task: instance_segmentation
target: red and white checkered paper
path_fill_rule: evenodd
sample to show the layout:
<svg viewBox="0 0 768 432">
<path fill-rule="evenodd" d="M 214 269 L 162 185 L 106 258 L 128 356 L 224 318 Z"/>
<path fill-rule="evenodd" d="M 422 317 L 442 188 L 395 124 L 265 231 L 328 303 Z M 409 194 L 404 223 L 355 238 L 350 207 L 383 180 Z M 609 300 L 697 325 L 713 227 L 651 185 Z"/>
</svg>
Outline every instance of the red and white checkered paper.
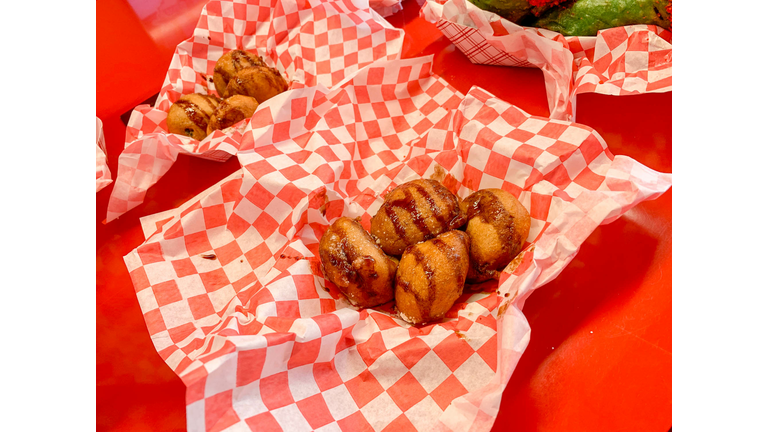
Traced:
<svg viewBox="0 0 768 432">
<path fill-rule="evenodd" d="M 103 131 L 103 124 L 97 116 L 96 121 L 96 193 L 112 182 L 111 173 L 107 164 L 106 149 Z"/>
<path fill-rule="evenodd" d="M 421 16 L 435 24 L 473 63 L 482 64 L 541 68 L 544 76 L 551 119 L 573 120 L 575 113 L 575 98 L 577 94 L 591 92 L 612 95 L 625 95 L 665 92 L 672 90 L 672 57 L 671 32 L 653 25 L 635 25 L 601 30 L 596 37 L 568 37 L 545 29 L 522 27 L 487 11 L 482 10 L 466 0 L 427 0 L 421 10 Z"/>
<path fill-rule="evenodd" d="M 286 92 L 247 126 L 239 154 L 242 172 L 181 207 L 169 220 L 165 214 L 147 241 L 125 257 L 155 349 L 187 385 L 187 422 L 189 431 L 430 431 L 483 431 L 492 428 L 503 390 L 530 338 L 529 326 L 520 309 L 531 291 L 553 279 L 575 255 L 581 243 L 599 224 L 611 222 L 639 202 L 657 197 L 671 186 L 671 175 L 656 172 L 627 157 L 612 155 L 601 137 L 588 126 L 529 115 L 475 86 L 464 96 L 431 72 L 432 57 L 378 62 L 363 69 L 336 89 L 304 88 Z M 436 178 L 462 198 L 482 188 L 502 188 L 514 194 L 530 210 L 532 225 L 521 261 L 497 283 L 487 282 L 481 291 L 464 293 L 441 323 L 413 327 L 395 316 L 392 303 L 373 309 L 355 310 L 321 274 L 317 245 L 325 229 L 339 216 L 360 217 L 366 229 L 389 189 L 416 178 Z"/>
<path fill-rule="evenodd" d="M 126 133 L 126 145 L 118 161 L 118 174 L 108 206 L 106 222 L 111 221 L 143 202 L 147 189 L 156 183 L 174 163 L 179 153 L 220 161 L 226 160 L 239 149 L 245 124 L 241 123 L 224 132 L 216 131 L 201 141 L 180 135 L 169 134 L 165 122 L 170 105 L 186 93 L 216 93 L 212 78 L 216 62 L 224 53 L 237 48 L 254 52 L 263 57 L 266 63 L 277 68 L 289 82 L 292 89 L 316 85 L 332 88 L 361 68 L 378 59 L 399 59 L 404 31 L 395 28 L 369 8 L 366 0 L 305 0 L 298 2 L 290 0 L 223 0 L 209 2 L 203 9 L 192 37 L 178 45 L 154 108 L 147 105 L 138 106 L 131 115 Z M 275 105 L 270 99 L 259 107 L 254 116 L 264 116 L 268 105 Z M 376 2 L 381 7 L 393 7 L 390 0 Z"/>
</svg>

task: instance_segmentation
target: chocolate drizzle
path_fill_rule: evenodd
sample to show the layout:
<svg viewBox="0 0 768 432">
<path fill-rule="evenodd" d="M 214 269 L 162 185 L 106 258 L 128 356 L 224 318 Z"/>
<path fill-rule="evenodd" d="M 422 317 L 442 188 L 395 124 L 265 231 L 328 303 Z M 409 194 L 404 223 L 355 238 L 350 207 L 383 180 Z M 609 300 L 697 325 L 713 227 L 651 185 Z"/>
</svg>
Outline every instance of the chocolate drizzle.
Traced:
<svg viewBox="0 0 768 432">
<path fill-rule="evenodd" d="M 432 235 L 431 231 L 427 225 L 425 219 L 419 210 L 418 205 L 411 191 L 407 189 L 404 192 L 405 198 L 392 201 L 387 204 L 385 209 L 386 213 L 392 220 L 394 227 L 400 238 L 404 239 L 407 238 L 405 227 L 397 218 L 394 208 L 399 208 L 405 211 L 409 214 L 410 218 L 414 225 L 422 234 L 423 238 L 428 238 Z"/>
<path fill-rule="evenodd" d="M 442 252 L 446 256 L 450 257 L 451 260 L 458 265 L 461 263 L 461 256 L 456 248 L 452 247 L 446 243 L 440 238 L 436 238 L 432 240 L 432 241 L 436 248 Z M 463 291 L 463 286 L 467 275 L 459 271 L 456 272 L 456 282 L 457 288 L 459 292 Z M 459 234 L 464 236 L 467 234 L 463 233 Z M 462 241 L 464 239 L 462 236 Z"/>
<path fill-rule="evenodd" d="M 501 253 L 511 257 L 500 261 L 505 266 L 509 261 L 517 252 L 522 243 L 520 237 L 517 233 L 515 227 L 516 222 L 512 214 L 506 210 L 503 204 L 497 196 L 493 192 L 486 190 L 481 190 L 468 197 L 467 215 L 468 221 L 477 216 L 483 222 L 491 225 L 497 236 L 502 248 Z M 488 268 L 491 263 L 475 263 L 477 272 L 487 276 L 498 275 L 497 268 Z"/>
<path fill-rule="evenodd" d="M 467 219 L 465 214 L 461 211 L 458 198 L 446 188 L 439 183 L 433 180 L 429 180 L 433 187 L 435 194 L 439 195 L 445 207 L 450 208 L 450 211 L 448 215 L 442 215 L 439 211 L 433 210 L 433 212 L 439 219 L 441 223 L 441 231 L 448 231 L 460 228 L 466 223 Z"/>
<path fill-rule="evenodd" d="M 417 191 L 428 204 L 430 208 L 432 214 L 437 220 L 440 224 L 441 228 L 447 226 L 445 218 L 437 204 L 430 193 L 424 187 L 419 184 L 413 184 L 413 188 Z M 439 193 L 437 189 L 434 189 L 435 192 Z"/>
<path fill-rule="evenodd" d="M 444 233 L 434 239 L 408 247 L 404 252 L 403 262 L 408 256 L 414 258 L 413 270 L 408 272 L 405 277 L 399 275 L 396 282 L 396 287 L 407 293 L 413 295 L 415 303 L 419 310 L 420 317 L 411 317 L 419 322 L 428 322 L 435 318 L 432 310 L 437 300 L 438 290 L 442 286 L 436 286 L 437 281 L 443 284 L 448 283 L 447 277 L 451 272 L 455 274 L 455 284 L 458 297 L 463 291 L 466 274 L 467 257 L 462 258 L 461 245 L 456 242 L 462 242 L 465 248 L 469 237 L 463 232 L 456 231 L 449 233 Z M 426 283 L 426 290 L 418 291 L 414 290 L 412 286 L 414 280 L 413 274 L 420 269 L 423 273 Z M 435 263 L 443 262 L 448 261 L 455 263 L 447 268 L 434 268 Z M 443 289 L 440 296 L 453 295 Z M 434 248 L 430 254 L 427 248 L 431 244 Z"/>
<path fill-rule="evenodd" d="M 245 114 L 237 107 L 230 105 L 225 99 L 221 104 L 215 114 L 216 123 L 217 129 L 225 129 L 237 123 L 245 118 Z"/>
<path fill-rule="evenodd" d="M 437 182 L 430 180 L 424 180 L 430 185 L 429 189 L 421 182 L 409 182 L 400 190 L 404 197 L 396 199 L 387 199 L 381 208 L 392 223 L 395 233 L 400 240 L 409 243 L 428 240 L 441 233 L 463 226 L 466 222 L 466 218 L 461 211 L 456 197 L 448 190 Z M 406 229 L 408 221 L 402 219 L 403 214 L 410 216 L 410 220 L 415 228 L 422 234 L 417 237 L 409 236 Z M 421 209 L 414 195 L 414 190 L 424 201 L 427 207 Z M 428 224 L 430 217 L 434 218 L 433 229 Z M 428 212 L 426 215 L 422 212 L 428 208 Z M 403 210 L 399 215 L 397 209 Z"/>
<path fill-rule="evenodd" d="M 328 253 L 329 263 L 339 271 L 347 282 L 347 286 L 351 285 L 355 285 L 358 289 L 362 290 L 368 299 L 375 298 L 378 294 L 370 283 L 367 283 L 366 276 L 376 280 L 379 276 L 375 268 L 376 261 L 372 256 L 361 254 L 359 250 L 351 244 L 347 234 L 347 230 L 355 228 L 349 227 L 345 229 L 336 225 L 332 225 L 330 229 L 332 235 L 336 236 L 339 247 L 335 248 L 331 247 L 328 251 L 321 250 L 322 253 Z"/>
<path fill-rule="evenodd" d="M 236 109 L 232 109 L 225 112 L 223 116 L 217 118 L 219 125 L 220 129 L 225 129 L 239 122 L 245 118 L 245 114 L 240 110 Z"/>
<path fill-rule="evenodd" d="M 236 73 L 228 82 L 225 93 L 230 96 L 239 94 L 254 97 L 259 103 L 263 102 L 287 89 L 287 84 L 276 69 L 263 66 L 255 66 L 246 68 Z"/>
<path fill-rule="evenodd" d="M 362 280 L 361 276 L 352 264 L 352 263 L 357 257 L 357 252 L 349 243 L 348 236 L 343 232 L 334 232 L 339 238 L 341 255 L 340 257 L 339 267 L 349 281 L 359 285 L 361 284 Z"/>
<path fill-rule="evenodd" d="M 479 216 L 483 222 L 492 225 L 499 238 L 505 251 L 509 252 L 520 243 L 514 231 L 515 221 L 511 213 L 506 210 L 503 204 L 493 192 L 485 190 L 481 190 L 473 194 L 473 198 L 469 204 L 467 213 L 468 219 Z"/>
<path fill-rule="evenodd" d="M 249 67 L 260 66 L 264 64 L 260 62 L 255 62 L 248 54 L 241 50 L 234 50 L 231 55 L 233 68 L 236 72 L 242 69 Z"/>
<path fill-rule="evenodd" d="M 260 66 L 265 66 L 259 57 L 259 61 L 255 61 L 250 54 L 240 50 L 234 50 L 230 52 L 231 67 L 235 75 L 241 70 L 246 68 Z M 229 72 L 223 65 L 217 64 L 213 71 L 220 74 L 225 84 L 231 80 L 232 76 Z"/>
<path fill-rule="evenodd" d="M 431 308 L 435 301 L 436 295 L 436 291 L 434 285 L 434 271 L 419 246 L 422 245 L 412 245 L 403 253 L 412 255 L 415 261 L 415 267 L 420 267 L 424 273 L 428 286 L 426 293 L 426 298 L 417 291 L 412 289 L 410 282 L 398 277 L 396 284 L 396 289 L 399 288 L 405 292 L 413 295 L 415 302 L 419 309 L 421 323 L 431 320 Z"/>
<path fill-rule="evenodd" d="M 196 104 L 186 100 L 178 100 L 175 104 L 183 109 L 188 118 L 198 127 L 204 131 L 207 129 L 209 118 L 207 115 L 205 115 L 201 108 Z"/>
<path fill-rule="evenodd" d="M 219 103 L 219 101 L 215 96 L 211 95 L 202 95 L 212 112 L 218 107 Z"/>
</svg>

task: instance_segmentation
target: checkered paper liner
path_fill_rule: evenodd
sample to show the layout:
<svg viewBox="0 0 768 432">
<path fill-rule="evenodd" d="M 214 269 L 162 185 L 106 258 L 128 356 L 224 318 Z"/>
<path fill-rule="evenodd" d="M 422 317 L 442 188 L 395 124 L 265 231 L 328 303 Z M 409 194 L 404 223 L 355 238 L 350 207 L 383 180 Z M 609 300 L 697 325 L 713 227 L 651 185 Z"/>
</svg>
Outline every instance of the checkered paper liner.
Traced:
<svg viewBox="0 0 768 432">
<path fill-rule="evenodd" d="M 575 113 L 574 99 L 577 94 L 591 92 L 612 95 L 625 95 L 672 91 L 672 55 L 671 32 L 653 25 L 635 25 L 601 30 L 596 37 L 569 37 L 544 29 L 522 27 L 487 11 L 482 10 L 466 0 L 427 0 L 421 10 L 421 16 L 433 23 L 474 63 L 481 64 L 540 68 L 544 74 L 551 119 L 573 120 Z"/>
<path fill-rule="evenodd" d="M 103 130 L 103 124 L 97 116 L 96 121 L 96 193 L 112 182 L 111 173 L 107 165 L 106 148 Z"/>
<path fill-rule="evenodd" d="M 530 338 L 530 329 L 520 308 L 532 290 L 555 278 L 598 224 L 611 222 L 639 202 L 659 196 L 671 186 L 671 175 L 654 172 L 628 157 L 611 155 L 602 137 L 585 125 L 531 116 L 475 86 L 464 96 L 431 72 L 432 56 L 414 59 L 378 62 L 363 69 L 336 89 L 304 88 L 284 93 L 280 103 L 268 106 L 270 122 L 250 122 L 238 155 L 243 171 L 180 207 L 174 215 L 161 215 L 147 241 L 125 257 L 151 338 L 160 355 L 187 385 L 187 422 L 189 431 L 310 431 L 481 431 L 490 429 L 497 414 L 501 394 Z M 355 310 L 321 273 L 317 246 L 324 230 L 339 216 L 359 217 L 366 229 L 389 189 L 416 178 L 435 178 L 462 198 L 482 188 L 502 188 L 515 194 L 530 212 L 533 224 L 523 252 L 507 269 L 500 282 L 490 282 L 462 295 L 441 323 L 411 327 L 395 315 L 392 303 L 373 309 Z"/>
<path fill-rule="evenodd" d="M 166 117 L 171 105 L 184 94 L 199 93 L 216 94 L 212 77 L 216 62 L 224 53 L 236 48 L 248 50 L 262 56 L 267 64 L 278 69 L 288 81 L 292 89 L 317 85 L 332 88 L 361 68 L 379 59 L 397 59 L 400 55 L 404 31 L 396 29 L 369 7 L 366 1 L 336 0 L 306 0 L 298 2 L 287 0 L 236 0 L 232 1 L 211 1 L 204 7 L 192 37 L 178 45 L 155 106 L 141 105 L 134 110 L 127 126 L 125 147 L 118 161 L 118 174 L 108 206 L 106 222 L 111 221 L 143 202 L 147 189 L 156 183 L 171 167 L 180 153 L 222 162 L 238 151 L 246 125 L 242 123 L 227 130 L 215 132 L 201 141 L 167 132 Z M 275 103 L 271 99 L 260 106 L 254 116 L 258 117 L 269 111 L 266 106 Z M 382 8 L 396 7 L 390 0 L 381 0 L 375 3 Z"/>
</svg>

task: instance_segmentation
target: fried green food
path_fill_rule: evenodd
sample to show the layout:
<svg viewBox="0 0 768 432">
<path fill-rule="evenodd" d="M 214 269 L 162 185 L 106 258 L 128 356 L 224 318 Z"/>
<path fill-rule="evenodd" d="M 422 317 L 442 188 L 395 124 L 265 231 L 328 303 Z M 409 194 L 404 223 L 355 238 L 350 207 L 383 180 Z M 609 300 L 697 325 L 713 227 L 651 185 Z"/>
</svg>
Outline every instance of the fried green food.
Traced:
<svg viewBox="0 0 768 432">
<path fill-rule="evenodd" d="M 595 36 L 599 30 L 637 24 L 657 25 L 666 29 L 671 29 L 671 0 L 576 0 L 565 8 L 555 7 L 544 13 L 537 20 L 533 22 L 532 26 L 551 30 L 567 36 Z"/>
<path fill-rule="evenodd" d="M 469 0 L 471 3 L 484 10 L 495 13 L 500 16 L 512 22 L 517 22 L 530 13 L 533 7 L 528 0 Z"/>
</svg>

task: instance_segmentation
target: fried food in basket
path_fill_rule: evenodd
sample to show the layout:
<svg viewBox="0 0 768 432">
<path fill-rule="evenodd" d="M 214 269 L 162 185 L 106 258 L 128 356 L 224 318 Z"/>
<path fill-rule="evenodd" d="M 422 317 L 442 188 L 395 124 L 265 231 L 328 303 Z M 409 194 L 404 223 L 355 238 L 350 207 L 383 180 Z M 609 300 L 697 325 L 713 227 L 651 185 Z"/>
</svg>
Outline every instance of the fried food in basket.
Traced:
<svg viewBox="0 0 768 432">
<path fill-rule="evenodd" d="M 520 252 L 529 234 L 531 223 L 529 212 L 512 194 L 500 189 L 485 189 L 473 193 L 461 201 L 440 183 L 434 180 L 419 179 L 399 185 L 387 195 L 383 204 L 371 220 L 371 235 L 356 221 L 343 216 L 325 232 L 320 241 L 321 268 L 326 278 L 338 286 L 354 306 L 372 307 L 394 299 L 400 318 L 412 324 L 422 324 L 442 319 L 463 292 L 465 283 L 478 283 L 500 277 L 500 273 Z M 388 255 L 402 254 L 399 261 Z"/>
<path fill-rule="evenodd" d="M 395 289 L 396 306 L 405 321 L 415 324 L 420 324 L 442 319 L 462 293 L 469 266 L 469 237 L 465 232 L 453 230 L 441 234 L 434 238 L 408 247 L 402 255 L 397 271 Z"/>
<path fill-rule="evenodd" d="M 466 281 L 472 283 L 478 283 L 487 280 L 500 278 L 500 272 L 517 256 L 529 234 L 531 219 L 528 211 L 512 194 L 500 189 L 484 189 L 471 194 L 461 202 L 462 211 L 466 212 L 468 220 L 466 230 L 470 240 L 471 268 Z"/>
<path fill-rule="evenodd" d="M 251 67 L 239 71 L 229 82 L 225 92 L 227 97 L 235 95 L 244 95 L 254 97 L 260 104 L 272 97 L 287 90 L 288 86 L 284 79 L 276 69 L 265 67 Z"/>
<path fill-rule="evenodd" d="M 525 19 L 532 15 L 536 15 L 549 8 L 567 0 L 468 0 L 480 8 L 494 13 L 512 22 L 519 23 Z"/>
<path fill-rule="evenodd" d="M 254 97 L 240 95 L 235 95 L 223 100 L 212 114 L 208 123 L 207 134 L 211 134 L 215 130 L 228 128 L 239 122 L 252 116 L 259 104 Z"/>
<path fill-rule="evenodd" d="M 482 9 L 496 14 L 519 25 L 543 28 L 558 32 L 567 36 L 595 36 L 598 30 L 637 24 L 653 24 L 671 30 L 671 18 L 672 0 L 468 0 L 473 4 Z"/>
<path fill-rule="evenodd" d="M 352 305 L 360 307 L 373 307 L 392 300 L 394 296 L 394 281 L 398 262 L 395 258 L 388 257 L 374 241 L 368 232 L 357 222 L 347 217 L 341 217 L 331 225 L 321 238 L 319 246 L 319 251 L 321 262 L 321 268 L 326 278 L 335 284 L 348 299 Z"/>
<path fill-rule="evenodd" d="M 210 117 L 219 105 L 219 100 L 215 97 L 210 95 L 194 94 L 180 96 L 182 97 L 170 107 L 166 121 L 169 132 L 171 133 L 183 135 L 199 140 L 203 140 L 207 135 Z"/>
<path fill-rule="evenodd" d="M 246 51 L 237 49 L 225 53 L 216 63 L 213 76 L 214 84 L 219 96 L 226 97 L 225 93 L 228 84 L 232 77 L 242 70 L 247 68 L 261 66 L 266 66 L 262 58 L 256 55 Z"/>
<path fill-rule="evenodd" d="M 567 36 L 595 36 L 599 30 L 636 24 L 650 24 L 659 26 L 671 30 L 671 0 L 577 0 L 567 4 L 566 8 L 554 7 L 543 14 L 531 25 L 558 32 Z"/>
<path fill-rule="evenodd" d="M 452 192 L 435 180 L 418 179 L 398 186 L 388 193 L 383 204 L 371 220 L 371 232 L 378 240 L 383 251 L 391 255 L 400 255 L 409 246 L 434 237 L 442 233 L 462 227 L 466 221 L 466 217 L 460 210 L 458 199 Z"/>
<path fill-rule="evenodd" d="M 495 13 L 500 16 L 512 22 L 517 22 L 526 15 L 527 15 L 532 7 L 528 2 L 528 0 L 468 0 L 472 3 L 484 10 Z"/>
</svg>

